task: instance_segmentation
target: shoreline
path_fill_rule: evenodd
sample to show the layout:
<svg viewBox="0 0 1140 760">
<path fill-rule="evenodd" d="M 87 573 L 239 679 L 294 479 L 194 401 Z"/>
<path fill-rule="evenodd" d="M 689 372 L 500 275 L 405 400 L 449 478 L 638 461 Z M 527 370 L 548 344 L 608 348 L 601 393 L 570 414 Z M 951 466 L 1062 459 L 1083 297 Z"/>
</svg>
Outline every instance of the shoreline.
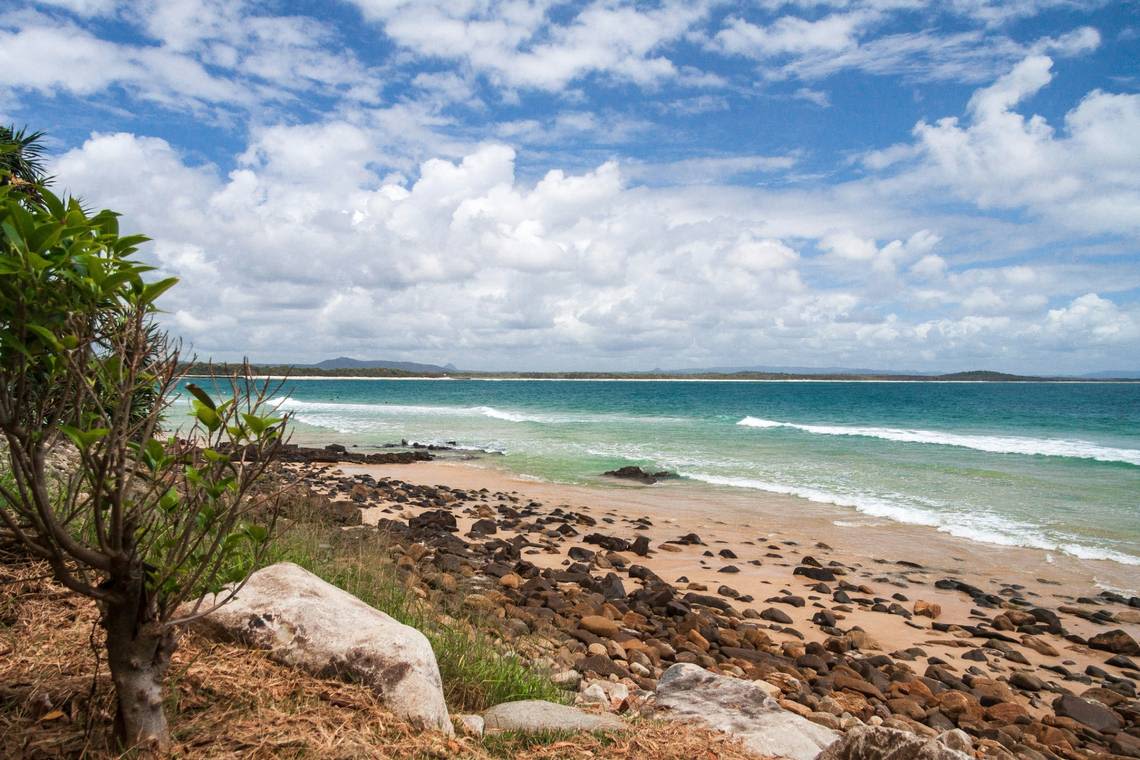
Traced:
<svg viewBox="0 0 1140 760">
<path fill-rule="evenodd" d="M 559 483 L 519 474 L 486 459 L 454 459 L 441 456 L 432 461 L 405 465 L 368 466 L 367 471 L 375 477 L 390 477 L 418 484 L 511 491 L 552 503 L 567 503 L 596 508 L 603 505 L 630 515 L 636 512 L 670 524 L 698 528 L 702 520 L 732 522 L 807 545 L 821 540 L 839 552 L 871 563 L 882 559 L 915 561 L 988 582 L 1001 575 L 1029 585 L 1043 576 L 1076 596 L 1094 594 L 1103 590 L 1129 595 L 1140 594 L 1140 567 L 1108 559 L 1085 559 L 1059 551 L 1023 546 L 1004 545 L 956 535 L 937 527 L 866 514 L 851 507 L 765 491 L 724 486 L 678 478 L 647 485 L 618 480 L 605 485 Z"/>
<path fill-rule="evenodd" d="M 958 727 L 997 760 L 1016 757 L 1083 758 L 1090 752 L 1140 752 L 1133 733 L 1139 712 L 1134 701 L 1140 676 L 1140 597 L 1095 591 L 1091 563 L 1050 560 L 1039 550 L 992 547 L 902 524 L 836 524 L 836 513 L 789 497 L 734 499 L 731 494 L 666 481 L 653 485 L 575 486 L 528 479 L 481 460 L 438 459 L 410 464 L 327 464 L 295 470 L 334 514 L 349 518 L 342 531 L 378 531 L 396 546 L 392 556 L 409 574 L 406 582 L 451 595 L 471 615 L 502 626 L 510 650 L 576 694 L 576 701 L 620 712 L 650 704 L 665 670 L 680 662 L 757 683 L 787 710 L 838 732 L 878 724 L 929 737 Z"/>
</svg>

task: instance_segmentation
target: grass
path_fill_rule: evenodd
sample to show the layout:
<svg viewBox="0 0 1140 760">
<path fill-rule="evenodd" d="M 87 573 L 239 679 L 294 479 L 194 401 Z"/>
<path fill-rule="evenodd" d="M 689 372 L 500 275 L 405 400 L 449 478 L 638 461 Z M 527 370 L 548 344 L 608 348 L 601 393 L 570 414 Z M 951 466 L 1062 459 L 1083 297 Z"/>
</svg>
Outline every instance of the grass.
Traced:
<svg viewBox="0 0 1140 760">
<path fill-rule="evenodd" d="M 364 530 L 347 531 L 314 523 L 297 522 L 290 525 L 279 535 L 265 560 L 265 564 L 284 561 L 293 562 L 396 619 L 423 632 L 431 643 L 437 659 L 448 705 L 455 712 L 478 712 L 501 702 L 529 699 L 565 702 L 569 696 L 544 674 L 533 669 L 508 650 L 489 621 L 469 617 L 459 609 L 457 599 L 444 596 L 422 601 L 401 579 L 392 557 L 392 544 L 381 533 Z"/>
<path fill-rule="evenodd" d="M 321 678 L 270 660 L 269 653 L 208 640 L 189 631 L 182 636 L 166 683 L 168 716 L 174 741 L 172 758 L 254 760 L 318 758 L 333 760 L 397 758 L 445 760 L 452 758 L 534 760 L 595 760 L 602 757 L 629 760 L 756 760 L 739 743 L 713 731 L 683 724 L 634 721 L 629 732 L 615 735 L 504 732 L 476 739 L 418 730 L 391 714 L 366 685 Z M 110 760 L 124 757 L 107 746 L 114 709 L 114 696 L 104 657 L 96 662 L 90 644 L 102 645 L 94 602 L 69 593 L 45 576 L 48 568 L 41 563 L 0 564 L 0 758 Z"/>
</svg>

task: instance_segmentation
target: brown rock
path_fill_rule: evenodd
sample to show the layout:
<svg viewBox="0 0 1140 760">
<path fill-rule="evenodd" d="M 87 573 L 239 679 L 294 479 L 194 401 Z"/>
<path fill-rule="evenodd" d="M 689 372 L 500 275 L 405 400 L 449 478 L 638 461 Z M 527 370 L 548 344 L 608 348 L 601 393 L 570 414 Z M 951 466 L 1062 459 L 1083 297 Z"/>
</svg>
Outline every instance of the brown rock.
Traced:
<svg viewBox="0 0 1140 760">
<path fill-rule="evenodd" d="M 880 690 L 872 684 L 862 679 L 841 672 L 836 674 L 833 680 L 833 685 L 835 689 L 842 689 L 857 692 L 866 696 L 874 697 L 881 700 L 885 699 Z"/>
<path fill-rule="evenodd" d="M 965 719 L 977 721 L 981 719 L 983 712 L 980 704 L 974 697 L 958 691 L 948 691 L 938 696 L 938 704 L 941 711 L 949 717 L 959 722 Z"/>
<path fill-rule="evenodd" d="M 607 638 L 612 638 L 618 634 L 620 627 L 617 622 L 608 618 L 597 615 L 588 615 L 583 617 L 579 621 L 579 627 L 595 635 Z"/>
<path fill-rule="evenodd" d="M 700 634 L 700 632 L 695 629 L 691 629 L 686 636 L 689 642 L 690 642 L 696 646 L 703 652 L 709 652 L 710 644 L 706 638 Z"/>
<path fill-rule="evenodd" d="M 933 619 L 940 617 L 942 611 L 940 605 L 923 600 L 916 600 L 914 604 L 913 611 L 916 616 L 924 616 Z"/>
<path fill-rule="evenodd" d="M 1037 636 L 1029 635 L 1024 635 L 1021 639 L 1021 643 L 1025 646 L 1043 655 L 1055 657 L 1060 656 L 1059 651 L 1054 647 L 1043 639 Z"/>
<path fill-rule="evenodd" d="M 1140 655 L 1140 644 L 1122 629 L 1116 629 L 1095 635 L 1087 641 L 1090 648 L 1119 654 L 1132 656 Z"/>
<path fill-rule="evenodd" d="M 1020 718 L 1028 716 L 1028 712 L 1022 705 L 1012 702 L 1002 702 L 986 708 L 984 713 L 987 720 L 994 721 L 1000 723 L 1011 723 Z"/>
<path fill-rule="evenodd" d="M 892 713 L 903 716 L 915 721 L 921 721 L 925 716 L 925 709 L 914 699 L 907 697 L 887 699 L 887 705 Z"/>
</svg>

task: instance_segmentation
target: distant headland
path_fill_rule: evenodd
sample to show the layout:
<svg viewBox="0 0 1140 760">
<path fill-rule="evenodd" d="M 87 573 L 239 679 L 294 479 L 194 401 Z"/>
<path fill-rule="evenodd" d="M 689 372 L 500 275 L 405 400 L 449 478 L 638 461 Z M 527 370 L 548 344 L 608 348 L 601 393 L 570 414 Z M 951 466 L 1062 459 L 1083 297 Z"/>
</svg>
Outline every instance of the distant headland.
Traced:
<svg viewBox="0 0 1140 760">
<path fill-rule="evenodd" d="M 184 368 L 187 374 L 197 376 L 246 374 L 260 376 L 307 378 L 393 378 L 559 380 L 730 380 L 950 382 L 1140 382 L 1140 369 L 1134 373 L 1114 371 L 1075 376 L 1052 375 L 1046 376 L 1015 374 L 982 369 L 945 373 L 902 372 L 864 369 L 827 368 L 815 370 L 808 368 L 739 368 L 723 367 L 702 369 L 630 371 L 621 372 L 569 371 L 487 371 L 461 370 L 450 364 L 442 365 L 386 360 L 366 360 L 341 357 L 312 364 L 204 362 L 187 363 Z"/>
</svg>

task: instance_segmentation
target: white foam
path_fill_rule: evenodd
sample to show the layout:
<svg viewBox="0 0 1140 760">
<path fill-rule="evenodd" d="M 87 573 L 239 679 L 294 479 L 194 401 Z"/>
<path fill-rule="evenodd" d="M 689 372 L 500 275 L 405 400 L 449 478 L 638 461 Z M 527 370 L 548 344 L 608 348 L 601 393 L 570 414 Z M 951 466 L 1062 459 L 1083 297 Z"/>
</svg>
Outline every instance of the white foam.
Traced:
<svg viewBox="0 0 1140 760">
<path fill-rule="evenodd" d="M 897 522 L 929 526 L 947 534 L 974 541 L 1005 546 L 1016 546 L 1062 552 L 1081 559 L 1096 560 L 1107 560 L 1130 565 L 1140 565 L 1139 557 L 1099 547 L 1092 547 L 1082 544 L 1075 538 L 1066 536 L 1056 540 L 1040 534 L 1033 527 L 1011 521 L 990 514 L 951 512 L 941 513 L 915 507 L 866 494 L 839 494 L 808 487 L 794 486 L 749 478 L 715 475 L 696 472 L 679 472 L 682 477 L 715 485 L 751 489 L 799 497 L 815 502 L 852 508 L 864 514 L 891 519 Z"/>
<path fill-rule="evenodd" d="M 275 398 L 271 403 L 282 409 L 296 413 L 315 412 L 343 414 L 350 413 L 390 416 L 403 416 L 462 417 L 466 418 L 483 417 L 513 423 L 562 424 L 574 423 L 623 421 L 658 422 L 669 418 L 641 418 L 616 415 L 554 414 L 527 412 L 502 409 L 490 406 L 420 405 L 376 403 L 350 403 L 315 401 L 304 401 L 293 398 Z"/>
<path fill-rule="evenodd" d="M 961 434 L 936 431 L 854 426 L 809 425 L 763 419 L 748 416 L 738 421 L 738 425 L 755 428 L 789 428 L 822 435 L 870 437 L 901 442 L 963 447 L 988 452 L 1090 459 L 1108 462 L 1120 462 L 1140 466 L 1140 450 L 1102 446 L 1088 441 L 1078 440 Z"/>
</svg>

